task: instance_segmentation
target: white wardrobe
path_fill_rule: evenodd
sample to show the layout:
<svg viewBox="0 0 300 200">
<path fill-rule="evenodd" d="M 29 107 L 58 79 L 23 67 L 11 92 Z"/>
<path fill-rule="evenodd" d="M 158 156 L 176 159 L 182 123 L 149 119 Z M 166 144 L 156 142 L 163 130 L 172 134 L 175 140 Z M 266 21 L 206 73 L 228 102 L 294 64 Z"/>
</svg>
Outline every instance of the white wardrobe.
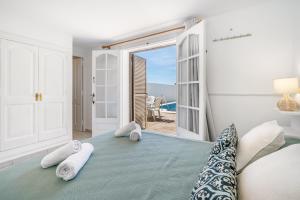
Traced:
<svg viewBox="0 0 300 200">
<path fill-rule="evenodd" d="M 0 163 L 25 155 L 57 146 L 66 142 L 71 139 L 72 134 L 71 125 L 72 105 L 71 101 L 72 89 L 71 76 L 72 72 L 71 65 L 71 51 L 67 51 L 58 47 L 53 46 L 20 38 L 6 37 L 0 35 Z"/>
</svg>

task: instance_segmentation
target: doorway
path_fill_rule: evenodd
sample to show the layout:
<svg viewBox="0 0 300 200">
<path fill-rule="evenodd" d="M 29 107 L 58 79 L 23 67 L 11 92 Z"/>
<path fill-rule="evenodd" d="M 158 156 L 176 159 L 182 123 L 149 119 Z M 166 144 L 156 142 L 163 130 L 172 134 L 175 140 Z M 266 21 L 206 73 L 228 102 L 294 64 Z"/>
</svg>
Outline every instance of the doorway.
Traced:
<svg viewBox="0 0 300 200">
<path fill-rule="evenodd" d="M 73 59 L 73 106 L 72 104 L 73 114 L 73 139 L 80 140 L 85 139 L 91 137 L 91 133 L 85 131 L 84 124 L 84 117 L 83 110 L 84 112 L 83 89 L 83 58 L 74 56 Z"/>
<path fill-rule="evenodd" d="M 169 45 L 167 46 L 133 52 L 130 56 L 130 75 L 131 85 L 130 89 L 131 93 L 131 119 L 134 120 L 141 125 L 141 127 L 148 131 L 170 134 L 176 134 L 176 45 Z"/>
</svg>

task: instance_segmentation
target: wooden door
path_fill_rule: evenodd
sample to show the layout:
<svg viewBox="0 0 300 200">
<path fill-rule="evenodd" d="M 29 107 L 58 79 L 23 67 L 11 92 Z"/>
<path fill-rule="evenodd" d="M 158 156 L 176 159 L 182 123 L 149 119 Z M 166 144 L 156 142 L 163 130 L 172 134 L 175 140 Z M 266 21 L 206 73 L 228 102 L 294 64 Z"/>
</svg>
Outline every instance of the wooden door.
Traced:
<svg viewBox="0 0 300 200">
<path fill-rule="evenodd" d="M 2 95 L 1 102 L 3 111 L 1 113 L 1 129 L 2 149 L 6 150 L 13 148 L 30 144 L 37 142 L 38 136 L 38 129 L 37 118 L 38 108 L 35 96 L 38 90 L 38 49 L 34 46 L 10 41 L 2 40 L 1 43 L 2 50 L 1 71 L 1 77 Z"/>
<path fill-rule="evenodd" d="M 83 99 L 83 59 L 79 57 L 74 57 L 73 60 L 73 110 L 73 130 L 79 131 L 83 131 L 83 105 L 82 107 Z"/>
<path fill-rule="evenodd" d="M 66 59 L 66 55 L 60 52 L 46 49 L 39 49 L 39 140 L 45 140 L 56 137 L 62 136 L 67 134 L 66 125 L 66 116 L 67 112 L 66 97 L 66 66 L 67 68 Z"/>
<path fill-rule="evenodd" d="M 143 58 L 135 55 L 131 55 L 132 62 L 131 60 L 132 66 L 132 80 L 133 108 L 133 120 L 137 123 L 143 128 L 146 128 L 147 116 L 146 104 L 147 94 L 146 73 L 146 59 Z"/>
</svg>

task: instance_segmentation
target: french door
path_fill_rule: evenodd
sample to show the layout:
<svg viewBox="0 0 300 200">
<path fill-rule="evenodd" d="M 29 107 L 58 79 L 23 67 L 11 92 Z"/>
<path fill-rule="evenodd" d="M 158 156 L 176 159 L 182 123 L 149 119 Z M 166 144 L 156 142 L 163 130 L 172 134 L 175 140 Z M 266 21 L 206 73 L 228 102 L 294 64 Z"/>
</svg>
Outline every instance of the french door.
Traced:
<svg viewBox="0 0 300 200">
<path fill-rule="evenodd" d="M 100 134 L 107 131 L 112 130 L 118 127 L 119 123 L 119 81 L 120 77 L 119 73 L 120 65 L 120 51 L 108 50 L 94 50 L 93 53 L 93 77 L 92 112 L 92 128 L 93 136 Z"/>
<path fill-rule="evenodd" d="M 146 59 L 140 57 L 133 54 L 132 56 L 131 54 L 131 82 L 132 102 L 133 116 L 131 120 L 134 121 L 140 125 L 143 129 L 146 128 L 147 120 L 147 112 L 146 103 L 147 95 L 146 66 Z"/>
<path fill-rule="evenodd" d="M 203 140 L 205 139 L 206 132 L 206 111 L 205 113 L 206 105 L 206 90 L 205 67 L 205 43 L 204 20 L 190 29 L 181 34 L 177 39 L 177 98 L 177 136 L 185 137 Z"/>
</svg>

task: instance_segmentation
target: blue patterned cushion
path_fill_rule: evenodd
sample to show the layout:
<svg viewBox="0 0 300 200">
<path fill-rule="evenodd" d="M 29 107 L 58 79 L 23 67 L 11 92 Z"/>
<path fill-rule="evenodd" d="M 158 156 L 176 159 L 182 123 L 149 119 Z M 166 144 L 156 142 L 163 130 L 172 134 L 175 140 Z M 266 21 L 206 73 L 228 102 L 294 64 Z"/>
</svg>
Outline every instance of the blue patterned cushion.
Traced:
<svg viewBox="0 0 300 200">
<path fill-rule="evenodd" d="M 218 154 L 223 150 L 224 150 L 229 147 L 237 147 L 238 137 L 236 129 L 234 124 L 233 124 L 228 127 L 229 128 L 224 129 L 218 137 L 212 149 L 211 154 Z"/>
<path fill-rule="evenodd" d="M 232 125 L 223 131 L 216 142 L 219 144 L 214 145 L 213 149 L 210 156 L 207 164 L 199 175 L 198 180 L 192 192 L 191 196 L 191 200 L 236 200 L 237 198 L 236 166 L 235 160 L 236 156 L 236 150 L 238 138 L 234 125 Z M 227 141 L 221 141 L 221 137 L 222 138 Z"/>
</svg>

